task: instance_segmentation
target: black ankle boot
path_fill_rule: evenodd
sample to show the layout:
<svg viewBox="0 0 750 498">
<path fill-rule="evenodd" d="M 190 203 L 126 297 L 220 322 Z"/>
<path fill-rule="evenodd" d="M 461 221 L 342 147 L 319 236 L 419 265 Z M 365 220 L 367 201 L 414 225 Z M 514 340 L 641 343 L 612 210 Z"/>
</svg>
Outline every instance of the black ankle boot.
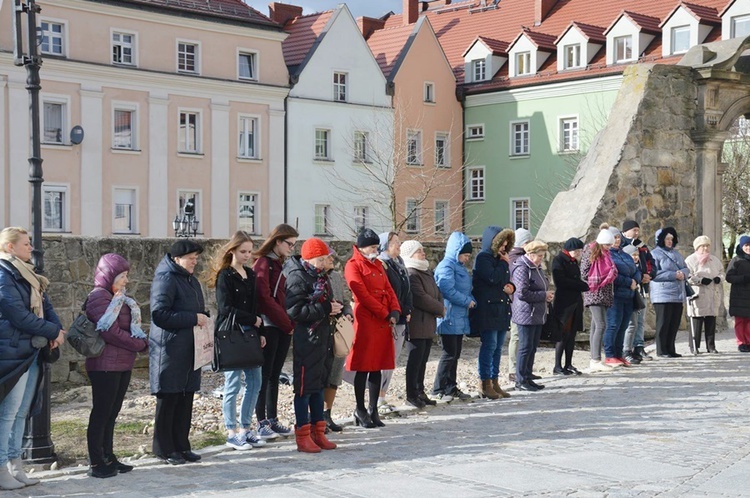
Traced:
<svg viewBox="0 0 750 498">
<path fill-rule="evenodd" d="M 356 408 L 353 414 L 356 426 L 361 426 L 365 428 L 375 428 L 376 426 L 372 421 L 367 411 L 363 409 Z"/>
<path fill-rule="evenodd" d="M 379 416 L 379 411 L 378 413 L 377 405 L 373 406 L 370 406 L 368 410 L 368 414 L 374 426 L 379 427 L 384 427 L 385 425 L 381 420 Z"/>
<path fill-rule="evenodd" d="M 324 419 L 327 425 L 327 428 L 334 432 L 342 432 L 343 428 L 335 423 L 332 419 L 331 416 L 331 410 L 329 409 L 324 411 Z"/>
</svg>

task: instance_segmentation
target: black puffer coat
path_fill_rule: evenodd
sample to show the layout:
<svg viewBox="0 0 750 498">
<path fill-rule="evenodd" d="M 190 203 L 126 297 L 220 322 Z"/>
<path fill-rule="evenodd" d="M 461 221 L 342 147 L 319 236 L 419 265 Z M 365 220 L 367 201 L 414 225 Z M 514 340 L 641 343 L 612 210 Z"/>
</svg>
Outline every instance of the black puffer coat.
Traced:
<svg viewBox="0 0 750 498">
<path fill-rule="evenodd" d="M 333 355 L 331 351 L 332 345 L 331 305 L 332 291 L 329 283 L 326 297 L 321 300 L 311 301 L 317 279 L 304 268 L 300 256 L 293 256 L 285 261 L 284 270 L 286 277 L 286 309 L 289 316 L 295 323 L 293 334 L 293 365 L 294 371 L 293 380 L 295 393 L 300 396 L 324 389 L 332 366 Z"/>
<path fill-rule="evenodd" d="M 197 313 L 206 313 L 201 285 L 196 277 L 180 266 L 167 253 L 157 267 L 151 289 L 151 325 L 149 337 L 149 355 L 150 385 L 152 394 L 163 393 L 197 392 L 200 388 L 201 370 L 194 370 L 194 338 L 193 329 L 197 324 Z"/>
<path fill-rule="evenodd" d="M 731 285 L 729 301 L 729 316 L 750 317 L 750 255 L 745 254 L 739 245 L 736 250 L 736 255 L 729 263 L 726 274 L 726 279 Z"/>
<path fill-rule="evenodd" d="M 567 324 L 573 315 L 572 327 L 567 331 L 583 331 L 583 313 L 584 305 L 582 292 L 590 290 L 588 284 L 582 280 L 579 262 L 564 251 L 560 251 L 554 258 L 552 264 L 552 276 L 555 287 L 554 310 L 554 315 L 560 320 L 563 325 Z"/>
<path fill-rule="evenodd" d="M 498 249 L 507 241 L 506 247 L 512 247 L 515 239 L 514 230 L 491 226 L 485 229 L 482 239 L 482 249 L 476 257 L 472 274 L 472 294 L 477 299 L 476 308 L 470 309 L 470 322 L 472 335 L 477 335 L 485 331 L 506 331 L 510 328 L 511 320 L 511 297 L 503 291 L 506 284 L 511 284 L 509 263 L 498 256 Z"/>
<path fill-rule="evenodd" d="M 218 315 L 216 319 L 216 326 L 217 330 L 221 323 L 229 317 L 232 311 L 234 311 L 237 323 L 244 326 L 255 326 L 258 316 L 257 310 L 256 279 L 255 274 L 251 268 L 244 266 L 247 278 L 243 279 L 241 275 L 231 266 L 219 272 L 216 284 L 216 297 L 218 309 Z"/>
</svg>

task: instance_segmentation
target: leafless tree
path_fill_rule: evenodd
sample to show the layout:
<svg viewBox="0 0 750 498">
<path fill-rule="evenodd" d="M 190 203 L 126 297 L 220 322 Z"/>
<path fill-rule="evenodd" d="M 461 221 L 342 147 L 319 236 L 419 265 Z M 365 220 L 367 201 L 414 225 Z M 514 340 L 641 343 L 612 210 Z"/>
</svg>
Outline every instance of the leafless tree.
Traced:
<svg viewBox="0 0 750 498">
<path fill-rule="evenodd" d="M 725 239 L 728 243 L 725 250 L 725 258 L 730 260 L 733 255 L 737 237 L 742 234 L 750 232 L 750 122 L 741 116 L 733 125 L 731 129 L 732 137 L 725 142 L 722 156 L 722 160 L 728 165 L 723 175 L 723 230 Z"/>
</svg>

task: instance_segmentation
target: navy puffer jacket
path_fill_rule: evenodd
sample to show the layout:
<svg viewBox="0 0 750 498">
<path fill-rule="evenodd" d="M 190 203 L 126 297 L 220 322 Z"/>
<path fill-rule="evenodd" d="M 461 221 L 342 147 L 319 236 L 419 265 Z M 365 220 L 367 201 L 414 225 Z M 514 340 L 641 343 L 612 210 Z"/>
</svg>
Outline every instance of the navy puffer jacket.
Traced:
<svg viewBox="0 0 750 498">
<path fill-rule="evenodd" d="M 494 226 L 485 228 L 482 239 L 482 249 L 476 257 L 472 274 L 473 294 L 477 301 L 477 307 L 470 310 L 470 318 L 471 330 L 474 335 L 486 331 L 506 331 L 510 328 L 511 316 L 511 297 L 503 291 L 504 287 L 511 282 L 509 264 L 497 255 L 497 249 L 507 240 L 506 249 L 512 247 L 515 235 L 512 230 Z"/>
<path fill-rule="evenodd" d="M 151 327 L 149 337 L 149 353 L 150 385 L 152 394 L 167 393 L 195 392 L 200 389 L 201 369 L 193 370 L 194 356 L 194 338 L 193 329 L 197 324 L 197 313 L 206 313 L 201 286 L 196 277 L 180 266 L 167 253 L 157 267 L 151 289 Z"/>
<path fill-rule="evenodd" d="M 546 293 L 549 288 L 549 283 L 541 268 L 534 265 L 525 255 L 515 260 L 511 269 L 512 281 L 516 288 L 512 308 L 512 322 L 521 325 L 543 325 L 546 320 L 547 308 Z"/>
<path fill-rule="evenodd" d="M 613 262 L 616 266 L 618 271 L 618 275 L 614 282 L 614 298 L 619 302 L 625 301 L 629 299 L 633 299 L 635 291 L 631 289 L 632 280 L 635 280 L 639 284 L 641 280 L 641 274 L 632 257 L 619 248 L 611 247 L 610 254 Z"/>
</svg>

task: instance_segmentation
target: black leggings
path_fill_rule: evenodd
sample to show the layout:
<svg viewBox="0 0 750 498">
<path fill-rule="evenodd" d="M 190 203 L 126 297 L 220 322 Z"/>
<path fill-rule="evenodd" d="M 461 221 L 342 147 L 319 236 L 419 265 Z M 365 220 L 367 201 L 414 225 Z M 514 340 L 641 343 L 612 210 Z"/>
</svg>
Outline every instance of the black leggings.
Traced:
<svg viewBox="0 0 750 498">
<path fill-rule="evenodd" d="M 118 372 L 93 371 L 87 372 L 92 386 L 92 394 L 93 404 L 89 419 L 89 424 L 87 430 L 87 440 L 90 464 L 94 466 L 102 465 L 113 456 L 113 440 L 115 423 L 123 402 L 131 377 L 131 370 Z"/>
<path fill-rule="evenodd" d="M 561 340 L 556 343 L 555 348 L 555 369 L 563 369 L 562 360 L 563 352 L 565 355 L 565 368 L 572 366 L 572 359 L 575 343 L 576 331 L 571 330 L 573 327 L 574 316 L 571 316 L 568 321 L 564 326 Z"/>
<path fill-rule="evenodd" d="M 266 345 L 263 349 L 264 361 L 262 368 L 262 377 L 261 386 L 256 405 L 256 415 L 258 422 L 277 417 L 279 378 L 290 347 L 292 335 L 284 333 L 280 328 L 270 326 L 265 328 Z"/>
<path fill-rule="evenodd" d="M 432 344 L 432 339 L 412 339 L 407 342 L 408 358 L 406 368 L 406 391 L 407 397 L 415 397 L 424 391 L 424 382 L 425 372 Z"/>
<path fill-rule="evenodd" d="M 369 384 L 369 406 L 370 410 L 377 409 L 377 402 L 380 390 L 381 380 L 381 371 L 377 371 L 367 372 L 359 371 L 355 373 L 354 386 L 356 403 L 357 410 L 365 410 L 365 405 L 364 401 L 366 384 Z"/>
<path fill-rule="evenodd" d="M 152 448 L 154 455 L 165 457 L 175 452 L 183 452 L 191 450 L 189 435 L 191 424 L 194 392 L 181 392 L 179 393 L 161 393 L 157 394 L 156 412 Z"/>
</svg>

